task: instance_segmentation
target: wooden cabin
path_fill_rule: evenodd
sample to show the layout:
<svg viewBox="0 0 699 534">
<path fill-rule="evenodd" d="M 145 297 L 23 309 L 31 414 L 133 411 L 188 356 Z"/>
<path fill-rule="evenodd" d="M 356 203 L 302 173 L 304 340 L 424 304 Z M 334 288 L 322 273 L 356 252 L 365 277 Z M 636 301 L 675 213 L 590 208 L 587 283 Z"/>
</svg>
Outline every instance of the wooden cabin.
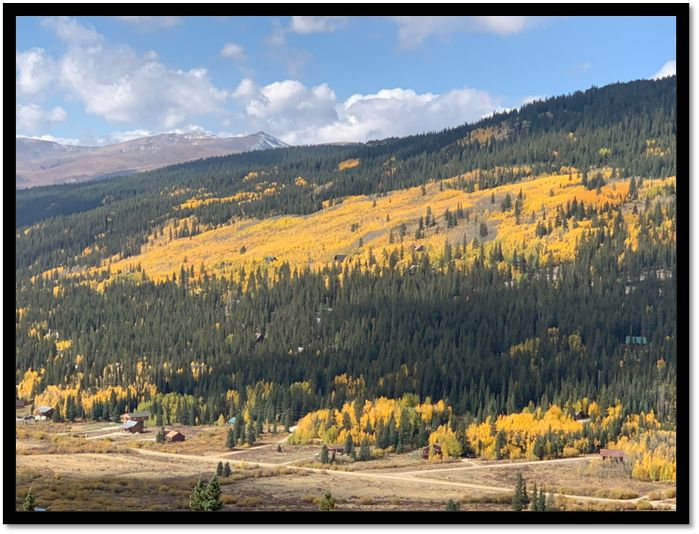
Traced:
<svg viewBox="0 0 699 534">
<path fill-rule="evenodd" d="M 185 441 L 185 437 L 182 433 L 173 430 L 166 434 L 166 435 L 165 439 L 166 443 L 175 442 L 183 442 Z"/>
<path fill-rule="evenodd" d="M 334 257 L 334 261 L 339 262 L 343 262 L 347 257 L 347 255 L 335 255 Z"/>
<path fill-rule="evenodd" d="M 143 432 L 144 428 L 143 427 L 143 421 L 132 420 L 125 423 L 120 426 L 122 432 L 138 433 Z"/>
<path fill-rule="evenodd" d="M 416 244 L 418 245 L 413 245 L 411 246 L 411 250 L 415 252 L 420 252 L 424 251 L 424 245 L 420 244 Z"/>
<path fill-rule="evenodd" d="M 20 399 L 16 399 L 16 409 L 19 409 L 24 408 L 25 404 L 24 400 Z"/>
<path fill-rule="evenodd" d="M 334 453 L 338 455 L 343 455 L 344 453 L 345 446 L 343 445 L 329 445 L 327 446 L 328 450 L 328 453 L 332 455 L 332 453 Z"/>
<path fill-rule="evenodd" d="M 623 450 L 619 449 L 600 449 L 599 454 L 603 460 L 608 459 L 612 459 L 615 461 L 623 461 L 626 455 Z"/>
<path fill-rule="evenodd" d="M 425 459 L 429 459 L 429 455 L 430 449 L 431 447 L 433 449 L 435 454 L 440 454 L 441 456 L 442 450 L 441 445 L 438 443 L 434 443 L 423 448 L 422 453 L 422 458 Z"/>
<path fill-rule="evenodd" d="M 135 412 L 133 413 L 126 413 L 121 415 L 121 422 L 126 423 L 130 421 L 135 421 L 139 422 L 143 424 L 146 420 L 150 418 L 150 412 Z"/>
</svg>

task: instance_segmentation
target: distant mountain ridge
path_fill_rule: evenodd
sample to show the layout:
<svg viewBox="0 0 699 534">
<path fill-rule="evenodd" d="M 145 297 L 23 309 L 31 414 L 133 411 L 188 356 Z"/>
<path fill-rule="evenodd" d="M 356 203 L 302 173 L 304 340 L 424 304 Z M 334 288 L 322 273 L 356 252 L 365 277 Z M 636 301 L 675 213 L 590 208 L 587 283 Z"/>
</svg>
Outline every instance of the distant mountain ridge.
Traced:
<svg viewBox="0 0 699 534">
<path fill-rule="evenodd" d="M 248 136 L 221 138 L 209 133 L 195 132 L 183 134 L 162 134 L 99 147 L 65 145 L 54 142 L 25 138 L 16 138 L 16 187 L 20 188 L 51 184 L 83 182 L 119 175 L 129 174 L 193 160 L 237 153 L 287 147 L 289 145 L 270 135 L 261 131 Z"/>
</svg>

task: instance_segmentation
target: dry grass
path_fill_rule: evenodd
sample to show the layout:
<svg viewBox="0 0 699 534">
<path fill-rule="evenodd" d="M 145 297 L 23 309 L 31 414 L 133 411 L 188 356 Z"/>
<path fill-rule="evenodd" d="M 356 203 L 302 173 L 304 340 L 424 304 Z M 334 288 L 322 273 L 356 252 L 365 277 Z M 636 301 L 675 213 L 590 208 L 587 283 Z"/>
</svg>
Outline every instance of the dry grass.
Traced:
<svg viewBox="0 0 699 534">
<path fill-rule="evenodd" d="M 663 493 L 664 500 L 665 499 L 672 499 L 676 498 L 676 488 L 672 487 L 671 488 L 667 488 Z"/>
<path fill-rule="evenodd" d="M 244 499 L 237 502 L 236 506 L 243 507 L 253 507 L 258 505 L 263 502 L 263 498 L 258 496 L 254 497 L 248 497 Z"/>
<path fill-rule="evenodd" d="M 649 502 L 645 500 L 641 500 L 637 502 L 636 506 L 636 510 L 644 511 L 647 510 L 652 510 L 654 509 L 653 505 Z"/>
<path fill-rule="evenodd" d="M 401 503 L 401 502 L 400 498 L 396 497 L 392 497 L 390 501 L 392 505 L 400 505 Z"/>
<path fill-rule="evenodd" d="M 367 496 L 362 496 L 364 497 L 360 497 L 359 502 L 363 505 L 370 505 L 374 504 L 374 502 L 372 498 Z"/>
</svg>

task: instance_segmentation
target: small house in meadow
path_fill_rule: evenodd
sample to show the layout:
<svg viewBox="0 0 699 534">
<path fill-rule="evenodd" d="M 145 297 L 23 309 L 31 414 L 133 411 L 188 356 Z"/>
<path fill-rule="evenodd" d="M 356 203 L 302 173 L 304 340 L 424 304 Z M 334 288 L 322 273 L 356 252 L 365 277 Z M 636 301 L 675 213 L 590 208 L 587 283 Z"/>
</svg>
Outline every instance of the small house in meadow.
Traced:
<svg viewBox="0 0 699 534">
<path fill-rule="evenodd" d="M 342 262 L 346 259 L 347 255 L 339 255 L 339 254 L 334 256 L 334 261 L 338 262 Z"/>
<path fill-rule="evenodd" d="M 34 415 L 36 420 L 50 420 L 54 412 L 54 408 L 47 406 L 41 406 L 35 410 Z"/>
<path fill-rule="evenodd" d="M 143 421 L 132 420 L 125 423 L 120 426 L 122 432 L 138 433 L 143 432 Z"/>
<path fill-rule="evenodd" d="M 423 448 L 422 454 L 422 458 L 425 459 L 429 459 L 429 453 L 431 448 L 433 449 L 435 454 L 440 454 L 441 456 L 442 449 L 440 444 L 438 443 L 434 443 Z"/>
<path fill-rule="evenodd" d="M 411 250 L 415 252 L 420 252 L 424 251 L 424 245 L 421 244 L 411 245 Z"/>
<path fill-rule="evenodd" d="M 623 450 L 619 449 L 600 449 L 599 453 L 600 457 L 604 460 L 609 459 L 616 461 L 623 461 L 625 458 L 625 454 Z"/>
<path fill-rule="evenodd" d="M 166 434 L 166 443 L 175 442 L 183 442 L 185 441 L 185 437 L 182 433 L 173 430 Z"/>
<path fill-rule="evenodd" d="M 135 412 L 133 413 L 126 413 L 121 415 L 121 422 L 126 423 L 130 421 L 137 421 L 143 423 L 150 418 L 150 412 Z"/>
</svg>

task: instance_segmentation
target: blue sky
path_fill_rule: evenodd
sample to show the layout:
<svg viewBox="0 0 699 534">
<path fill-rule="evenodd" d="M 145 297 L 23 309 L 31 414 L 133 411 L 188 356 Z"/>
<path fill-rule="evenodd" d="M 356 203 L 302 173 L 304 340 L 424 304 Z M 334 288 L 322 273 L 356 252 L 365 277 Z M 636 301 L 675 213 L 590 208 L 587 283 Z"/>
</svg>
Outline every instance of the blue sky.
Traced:
<svg viewBox="0 0 699 534">
<path fill-rule="evenodd" d="M 674 17 L 169 17 L 116 17 L 18 17 L 16 52 L 16 134 L 75 144 L 107 144 L 167 132 L 205 131 L 221 136 L 245 135 L 261 130 L 292 144 L 367 140 L 436 130 L 474 121 L 496 110 L 518 107 L 531 99 L 559 95 L 616 82 L 674 74 L 676 21 Z"/>
</svg>

